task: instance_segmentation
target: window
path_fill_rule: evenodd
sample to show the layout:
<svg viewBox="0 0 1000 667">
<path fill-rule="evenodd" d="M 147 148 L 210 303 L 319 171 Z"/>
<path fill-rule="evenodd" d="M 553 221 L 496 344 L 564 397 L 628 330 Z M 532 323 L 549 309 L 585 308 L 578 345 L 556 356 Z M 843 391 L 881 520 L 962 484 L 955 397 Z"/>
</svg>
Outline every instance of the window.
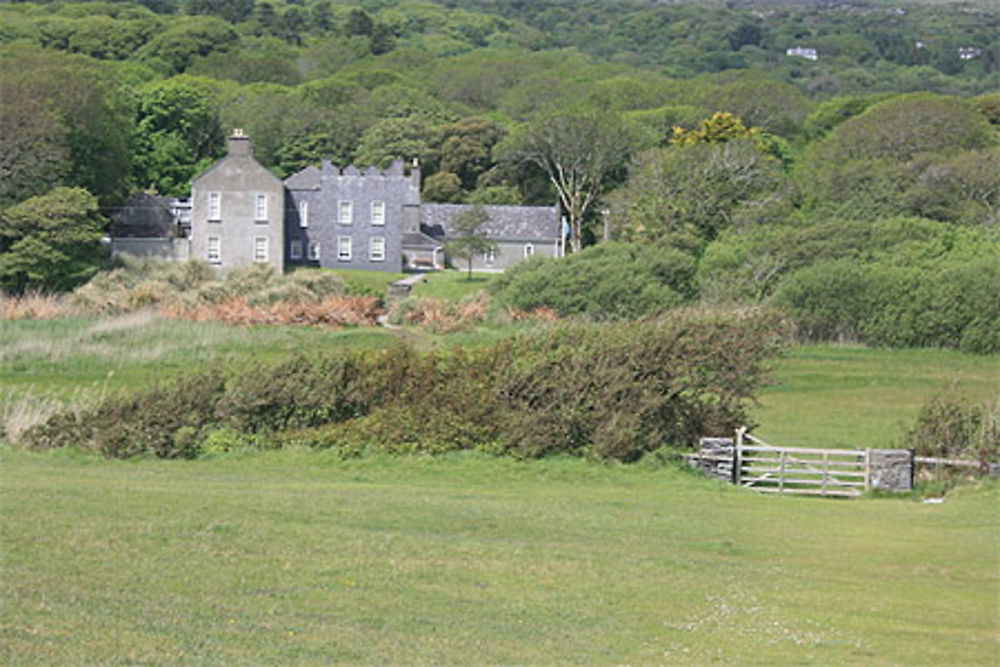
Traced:
<svg viewBox="0 0 1000 667">
<path fill-rule="evenodd" d="M 255 221 L 260 221 L 267 222 L 267 195 L 262 193 L 256 193 L 254 200 L 254 217 Z"/>
<path fill-rule="evenodd" d="M 385 237 L 377 236 L 370 239 L 370 251 L 369 255 L 371 261 L 385 261 L 385 252 L 386 242 Z"/>
<path fill-rule="evenodd" d="M 347 225 L 351 225 L 353 216 L 353 206 L 351 201 L 339 201 L 339 215 L 338 219 L 340 224 Z"/>
<path fill-rule="evenodd" d="M 208 220 L 213 221 L 221 221 L 221 192 L 209 192 L 208 211 Z"/>
<path fill-rule="evenodd" d="M 268 237 L 257 236 L 253 238 L 253 261 L 260 263 L 268 261 L 268 251 L 269 241 Z"/>
<path fill-rule="evenodd" d="M 302 201 L 299 205 L 299 211 L 300 227 L 304 228 L 308 227 L 309 213 L 308 202 Z"/>
<path fill-rule="evenodd" d="M 382 201 L 372 201 L 371 225 L 376 226 L 381 226 L 385 225 L 385 203 Z"/>
<path fill-rule="evenodd" d="M 488 265 L 492 265 L 496 258 L 496 248 L 492 247 L 485 250 L 483 254 L 484 263 Z"/>
<path fill-rule="evenodd" d="M 292 240 L 290 246 L 290 260 L 301 260 L 303 256 L 303 246 L 301 240 Z"/>
<path fill-rule="evenodd" d="M 320 261 L 320 243 L 317 241 L 310 241 L 308 244 L 308 259 L 311 261 Z"/>
<path fill-rule="evenodd" d="M 338 239 L 338 260 L 343 261 L 347 261 L 351 260 L 352 250 L 352 241 L 351 237 L 345 236 L 340 236 Z"/>
<path fill-rule="evenodd" d="M 206 258 L 210 263 L 217 264 L 221 263 L 221 241 L 220 237 L 214 236 L 207 237 Z"/>
<path fill-rule="evenodd" d="M 524 246 L 524 258 L 528 259 L 529 258 L 533 257 L 534 253 L 534 248 L 533 244 L 529 243 Z"/>
</svg>

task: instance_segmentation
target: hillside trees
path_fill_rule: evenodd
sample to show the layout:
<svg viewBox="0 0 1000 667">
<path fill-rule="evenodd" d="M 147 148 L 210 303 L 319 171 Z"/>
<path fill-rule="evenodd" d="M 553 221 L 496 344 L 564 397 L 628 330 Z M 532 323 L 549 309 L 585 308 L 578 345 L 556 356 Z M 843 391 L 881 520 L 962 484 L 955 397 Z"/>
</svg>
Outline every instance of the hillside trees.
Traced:
<svg viewBox="0 0 1000 667">
<path fill-rule="evenodd" d="M 733 224 L 740 207 L 762 205 L 769 199 L 780 196 L 783 179 L 780 162 L 762 150 L 753 136 L 719 143 L 700 142 L 687 145 L 679 144 L 640 153 L 631 163 L 628 181 L 609 197 L 616 226 L 627 239 L 647 241 L 668 240 L 676 245 L 694 250 Z"/>
<path fill-rule="evenodd" d="M 899 214 L 908 211 L 908 201 L 918 203 L 918 212 L 931 213 L 931 208 L 919 209 L 919 202 L 928 200 L 926 193 L 907 194 L 913 188 L 922 189 L 921 181 L 936 180 L 935 170 L 961 152 L 987 148 L 996 144 L 996 135 L 985 118 L 959 98 L 927 94 L 913 94 L 894 97 L 869 107 L 866 111 L 839 124 L 807 153 L 796 171 L 799 185 L 808 198 L 805 207 L 819 215 L 837 215 L 859 219 L 871 219 Z M 986 166 L 988 159 L 974 157 Z M 945 216 L 962 217 L 960 211 Z"/>
<path fill-rule="evenodd" d="M 109 68 L 88 58 L 21 47 L 0 50 L 0 125 L 4 130 L 0 138 L 0 204 L 16 202 L 47 191 L 57 184 L 80 186 L 97 195 L 105 206 L 116 204 L 126 195 L 131 161 L 130 144 L 134 124 L 128 98 L 121 81 Z"/>
</svg>

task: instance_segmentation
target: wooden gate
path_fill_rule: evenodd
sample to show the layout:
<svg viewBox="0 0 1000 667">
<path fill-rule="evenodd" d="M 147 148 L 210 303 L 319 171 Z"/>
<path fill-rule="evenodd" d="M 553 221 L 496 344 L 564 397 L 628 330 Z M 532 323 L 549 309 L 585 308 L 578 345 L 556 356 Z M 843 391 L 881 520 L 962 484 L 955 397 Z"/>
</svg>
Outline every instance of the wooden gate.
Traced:
<svg viewBox="0 0 1000 667">
<path fill-rule="evenodd" d="M 734 450 L 733 473 L 733 483 L 764 492 L 851 498 L 859 496 L 869 487 L 871 477 L 871 450 L 814 449 L 810 448 L 788 448 L 771 446 L 740 429 L 737 434 Z"/>
</svg>

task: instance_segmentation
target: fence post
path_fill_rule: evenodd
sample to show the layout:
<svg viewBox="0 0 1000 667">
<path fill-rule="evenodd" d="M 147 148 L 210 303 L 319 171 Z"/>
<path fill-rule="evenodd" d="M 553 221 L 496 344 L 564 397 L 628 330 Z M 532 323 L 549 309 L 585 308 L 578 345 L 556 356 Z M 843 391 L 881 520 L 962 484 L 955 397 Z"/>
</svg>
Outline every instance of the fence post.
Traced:
<svg viewBox="0 0 1000 667">
<path fill-rule="evenodd" d="M 868 491 L 871 489 L 871 447 L 865 449 L 865 490 Z"/>
<path fill-rule="evenodd" d="M 786 458 L 787 450 L 781 449 L 779 457 L 779 493 L 783 493 L 786 473 Z"/>
<path fill-rule="evenodd" d="M 744 434 L 747 430 L 745 426 L 741 426 L 736 431 L 736 437 L 734 445 L 733 460 L 733 483 L 738 486 L 741 484 L 742 450 Z"/>
<path fill-rule="evenodd" d="M 822 489 L 822 496 L 826 497 L 827 491 L 827 486 L 829 474 L 829 453 L 824 451 L 823 458 L 823 462 Z"/>
</svg>

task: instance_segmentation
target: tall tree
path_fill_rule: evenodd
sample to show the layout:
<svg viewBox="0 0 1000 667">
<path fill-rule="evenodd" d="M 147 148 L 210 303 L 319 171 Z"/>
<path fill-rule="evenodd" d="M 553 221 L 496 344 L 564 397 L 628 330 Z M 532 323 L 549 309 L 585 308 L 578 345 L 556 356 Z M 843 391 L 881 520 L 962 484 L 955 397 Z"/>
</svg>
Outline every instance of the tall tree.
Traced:
<svg viewBox="0 0 1000 667">
<path fill-rule="evenodd" d="M 610 176 L 622 170 L 630 151 L 632 140 L 624 125 L 616 115 L 595 111 L 561 111 L 542 116 L 518 130 L 496 147 L 499 160 L 514 165 L 532 165 L 542 170 L 550 181 L 569 220 L 572 248 L 576 252 L 582 248 L 583 227 L 586 216 L 600 196 Z"/>
<path fill-rule="evenodd" d="M 152 187 L 163 194 L 180 194 L 186 190 L 189 182 L 199 168 L 222 154 L 224 138 L 211 81 L 201 78 L 184 75 L 147 85 L 141 92 L 140 105 L 140 119 L 136 136 L 135 181 L 141 187 Z"/>
</svg>

